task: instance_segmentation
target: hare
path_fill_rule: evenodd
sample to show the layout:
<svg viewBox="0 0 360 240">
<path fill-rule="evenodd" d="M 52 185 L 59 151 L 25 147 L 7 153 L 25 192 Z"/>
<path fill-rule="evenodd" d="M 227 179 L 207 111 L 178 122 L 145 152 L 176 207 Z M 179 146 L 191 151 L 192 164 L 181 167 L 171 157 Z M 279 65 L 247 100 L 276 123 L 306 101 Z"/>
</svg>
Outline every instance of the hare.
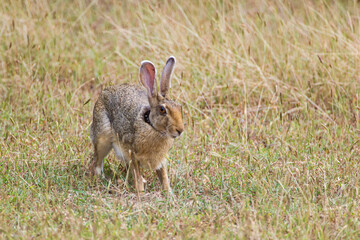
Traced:
<svg viewBox="0 0 360 240">
<path fill-rule="evenodd" d="M 103 176 L 103 160 L 112 149 L 114 149 L 116 156 L 130 166 L 129 170 L 135 185 L 136 190 L 139 192 L 144 191 L 144 180 L 141 175 L 140 167 L 145 168 L 155 169 L 163 190 L 171 191 L 166 166 L 166 156 L 175 139 L 181 135 L 184 130 L 184 126 L 182 118 L 182 106 L 168 97 L 170 86 L 172 73 L 176 62 L 175 57 L 171 56 L 167 61 L 162 73 L 160 80 L 160 91 L 157 90 L 156 75 L 156 69 L 151 61 L 142 61 L 139 71 L 139 77 L 141 84 L 146 88 L 128 84 L 107 87 L 103 90 L 94 106 L 93 115 L 93 120 L 90 131 L 90 134 L 94 148 L 93 163 L 93 168 L 94 174 Z"/>
</svg>

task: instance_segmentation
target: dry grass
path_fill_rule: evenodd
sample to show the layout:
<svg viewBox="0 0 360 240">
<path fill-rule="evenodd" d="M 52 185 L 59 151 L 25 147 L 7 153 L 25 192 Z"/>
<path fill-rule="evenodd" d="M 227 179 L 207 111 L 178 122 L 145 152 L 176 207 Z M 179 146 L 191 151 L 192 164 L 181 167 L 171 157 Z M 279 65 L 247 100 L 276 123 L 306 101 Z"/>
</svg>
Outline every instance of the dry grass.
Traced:
<svg viewBox="0 0 360 240">
<path fill-rule="evenodd" d="M 360 238 L 360 165 L 360 57 L 360 4 L 356 1 L 228 1 L 120 1 L 102 0 L 86 1 L 4 0 L 0 5 L 0 237 L 12 239 L 45 238 L 75 239 L 110 238 L 232 238 L 271 239 L 298 238 L 309 239 Z M 138 63 L 147 58 L 161 68 L 169 55 L 176 55 L 178 62 L 173 80 L 172 96 L 184 105 L 186 132 L 171 150 L 169 161 L 170 178 L 176 198 L 173 202 L 160 193 L 160 186 L 153 173 L 146 172 L 148 183 L 145 195 L 137 200 L 135 192 L 125 190 L 123 170 L 112 153 L 105 163 L 106 180 L 93 182 L 88 169 L 92 149 L 88 134 L 94 102 L 104 85 L 137 81 Z"/>
</svg>

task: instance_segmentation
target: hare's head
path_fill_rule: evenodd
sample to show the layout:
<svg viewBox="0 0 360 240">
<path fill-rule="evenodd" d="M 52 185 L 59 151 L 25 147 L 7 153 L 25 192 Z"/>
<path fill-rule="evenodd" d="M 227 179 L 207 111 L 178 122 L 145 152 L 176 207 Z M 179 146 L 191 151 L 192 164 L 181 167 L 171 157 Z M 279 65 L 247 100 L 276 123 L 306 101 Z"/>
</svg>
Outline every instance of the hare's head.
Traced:
<svg viewBox="0 0 360 240">
<path fill-rule="evenodd" d="M 174 57 L 170 57 L 167 61 L 162 73 L 160 81 L 160 92 L 157 91 L 156 76 L 156 69 L 153 64 L 149 61 L 143 61 L 140 68 L 139 72 L 140 76 L 140 81 L 147 90 L 148 98 L 150 106 L 150 113 L 146 113 L 145 119 L 147 117 L 149 122 L 153 127 L 153 128 L 161 133 L 170 137 L 175 138 L 181 135 L 184 130 L 184 126 L 182 116 L 182 106 L 174 101 L 168 98 L 168 95 L 170 87 L 171 75 L 175 65 L 176 61 Z"/>
</svg>

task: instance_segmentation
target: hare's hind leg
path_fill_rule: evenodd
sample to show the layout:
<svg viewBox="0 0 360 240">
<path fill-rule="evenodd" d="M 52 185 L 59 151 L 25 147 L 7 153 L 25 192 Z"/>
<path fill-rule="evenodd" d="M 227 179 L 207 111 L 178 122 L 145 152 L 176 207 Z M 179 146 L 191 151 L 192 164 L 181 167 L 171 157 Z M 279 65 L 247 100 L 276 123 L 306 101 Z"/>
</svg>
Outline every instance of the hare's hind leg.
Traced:
<svg viewBox="0 0 360 240">
<path fill-rule="evenodd" d="M 105 110 L 104 111 L 104 106 L 101 101 L 97 101 L 94 108 L 94 112 L 93 121 L 90 130 L 90 135 L 94 147 L 93 164 L 93 173 L 99 176 L 103 176 L 103 160 L 108 154 L 112 148 L 113 134 L 110 121 Z"/>
<path fill-rule="evenodd" d="M 104 159 L 108 154 L 112 148 L 111 138 L 110 137 L 105 135 L 106 136 L 100 136 L 96 139 L 95 140 L 94 147 L 93 166 L 93 173 L 99 176 L 104 176 L 103 171 L 103 161 Z"/>
</svg>

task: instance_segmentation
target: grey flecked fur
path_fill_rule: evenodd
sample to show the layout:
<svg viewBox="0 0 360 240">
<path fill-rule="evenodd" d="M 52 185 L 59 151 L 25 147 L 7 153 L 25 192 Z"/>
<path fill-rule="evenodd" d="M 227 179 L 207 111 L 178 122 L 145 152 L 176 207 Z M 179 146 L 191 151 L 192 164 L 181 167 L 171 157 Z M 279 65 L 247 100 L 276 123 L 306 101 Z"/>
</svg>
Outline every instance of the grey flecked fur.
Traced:
<svg viewBox="0 0 360 240">
<path fill-rule="evenodd" d="M 173 143 L 175 137 L 180 136 L 184 129 L 181 111 L 181 105 L 167 98 L 168 89 L 170 85 L 170 78 L 175 62 L 175 58 L 171 57 L 164 68 L 160 83 L 161 89 L 159 94 L 156 88 L 156 81 L 153 85 L 151 80 L 155 81 L 156 71 L 151 62 L 143 62 L 140 69 L 140 79 L 147 90 L 142 87 L 128 84 L 124 84 L 116 86 L 110 86 L 103 90 L 94 107 L 93 116 L 93 121 L 90 134 L 94 147 L 94 172 L 99 175 L 103 173 L 103 160 L 113 147 L 116 154 L 119 158 L 128 163 L 132 160 L 141 167 L 156 169 L 164 189 L 170 189 L 165 166 L 166 155 Z M 150 110 L 150 124 L 144 121 L 144 113 Z M 162 105 L 166 110 L 166 114 L 161 114 L 160 109 Z M 151 86 L 155 88 L 151 93 Z"/>
</svg>

